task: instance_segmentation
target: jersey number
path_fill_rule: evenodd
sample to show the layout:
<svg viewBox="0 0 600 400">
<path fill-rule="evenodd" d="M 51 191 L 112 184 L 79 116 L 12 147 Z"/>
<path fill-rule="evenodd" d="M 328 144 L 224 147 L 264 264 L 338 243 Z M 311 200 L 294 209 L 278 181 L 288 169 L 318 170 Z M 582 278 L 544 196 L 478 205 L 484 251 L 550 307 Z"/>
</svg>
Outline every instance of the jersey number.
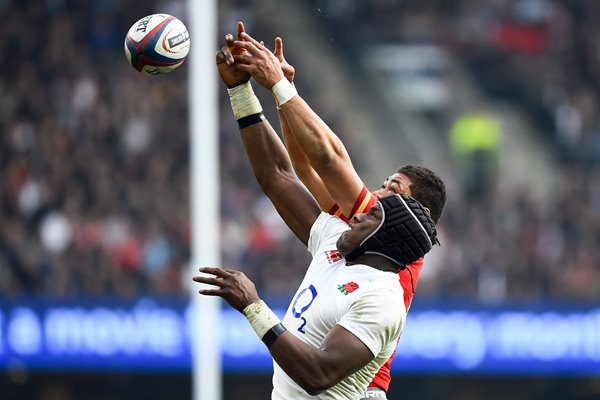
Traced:
<svg viewBox="0 0 600 400">
<path fill-rule="evenodd" d="M 312 304 L 318 293 L 315 287 L 311 283 L 311 285 L 307 287 L 300 291 L 294 300 L 292 307 L 293 316 L 300 319 L 302 322 L 301 326 L 298 329 L 299 332 L 305 334 L 304 328 L 308 322 L 302 315 Z"/>
</svg>

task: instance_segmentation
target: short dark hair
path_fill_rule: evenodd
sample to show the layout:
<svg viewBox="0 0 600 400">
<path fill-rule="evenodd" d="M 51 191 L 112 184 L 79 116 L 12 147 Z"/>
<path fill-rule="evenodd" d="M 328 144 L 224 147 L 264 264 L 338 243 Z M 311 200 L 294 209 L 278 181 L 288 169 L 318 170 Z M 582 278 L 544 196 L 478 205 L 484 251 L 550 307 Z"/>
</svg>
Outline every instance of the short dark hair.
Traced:
<svg viewBox="0 0 600 400">
<path fill-rule="evenodd" d="M 410 187 L 412 197 L 421 203 L 425 207 L 429 209 L 433 220 L 437 223 L 441 217 L 446 199 L 446 190 L 445 185 L 441 178 L 432 171 L 425 167 L 416 165 L 406 165 L 399 168 L 396 172 L 405 175 L 412 180 L 412 184 Z"/>
</svg>

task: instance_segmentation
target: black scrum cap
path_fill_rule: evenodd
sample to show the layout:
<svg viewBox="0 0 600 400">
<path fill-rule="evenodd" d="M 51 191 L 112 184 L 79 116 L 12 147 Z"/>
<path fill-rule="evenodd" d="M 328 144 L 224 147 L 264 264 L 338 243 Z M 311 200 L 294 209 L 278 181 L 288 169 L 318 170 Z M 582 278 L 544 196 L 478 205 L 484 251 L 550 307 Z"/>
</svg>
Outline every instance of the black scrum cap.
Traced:
<svg viewBox="0 0 600 400">
<path fill-rule="evenodd" d="M 381 198 L 379 202 L 383 215 L 380 225 L 354 250 L 346 256 L 346 260 L 352 261 L 364 254 L 378 254 L 398 264 L 401 268 L 416 261 L 430 251 L 434 244 L 439 244 L 434 221 L 420 203 L 412 197 L 402 194 L 396 194 Z"/>
</svg>

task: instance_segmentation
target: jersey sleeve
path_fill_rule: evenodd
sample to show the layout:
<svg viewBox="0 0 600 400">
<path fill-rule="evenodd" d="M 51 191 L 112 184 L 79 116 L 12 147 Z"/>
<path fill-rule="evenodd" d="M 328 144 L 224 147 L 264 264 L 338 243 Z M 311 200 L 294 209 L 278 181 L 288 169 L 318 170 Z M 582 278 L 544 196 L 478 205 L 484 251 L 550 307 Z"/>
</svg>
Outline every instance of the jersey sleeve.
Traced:
<svg viewBox="0 0 600 400">
<path fill-rule="evenodd" d="M 353 334 L 366 345 L 374 356 L 378 355 L 386 344 L 392 341 L 396 341 L 404 325 L 406 317 L 406 310 L 402 304 L 398 306 L 397 297 L 391 290 L 379 290 L 367 293 L 353 303 L 349 310 L 341 319 L 338 324 Z"/>
<path fill-rule="evenodd" d="M 341 219 L 347 222 L 353 218 L 357 214 L 364 213 L 368 212 L 371 207 L 379 201 L 378 197 L 372 193 L 363 184 L 363 188 L 355 201 L 354 205 L 351 212 L 351 215 L 349 216 L 344 215 L 340 207 L 336 203 L 331 209 L 327 212 L 331 215 L 337 216 Z"/>
<path fill-rule="evenodd" d="M 344 216 L 342 211 L 340 207 L 336 204 L 334 204 L 327 213 L 333 216 L 336 216 L 346 222 L 348 222 L 348 219 Z"/>
</svg>

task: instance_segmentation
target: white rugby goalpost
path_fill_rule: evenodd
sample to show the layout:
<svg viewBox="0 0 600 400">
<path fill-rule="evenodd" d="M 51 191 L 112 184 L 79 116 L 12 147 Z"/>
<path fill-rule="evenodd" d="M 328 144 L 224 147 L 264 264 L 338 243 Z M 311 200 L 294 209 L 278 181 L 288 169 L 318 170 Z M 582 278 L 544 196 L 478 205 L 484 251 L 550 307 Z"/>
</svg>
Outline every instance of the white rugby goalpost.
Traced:
<svg viewBox="0 0 600 400">
<path fill-rule="evenodd" d="M 220 266 L 219 209 L 220 189 L 218 175 L 218 120 L 217 72 L 215 67 L 214 58 L 217 28 L 217 0 L 187 0 L 187 26 L 190 31 L 191 43 L 189 65 L 189 105 L 190 165 L 192 250 L 190 271 L 195 276 L 200 266 Z M 205 297 L 198 294 L 199 284 L 192 284 L 190 292 L 191 300 L 191 331 L 193 400 L 222 400 L 222 370 L 220 348 L 220 299 L 213 297 Z"/>
</svg>

